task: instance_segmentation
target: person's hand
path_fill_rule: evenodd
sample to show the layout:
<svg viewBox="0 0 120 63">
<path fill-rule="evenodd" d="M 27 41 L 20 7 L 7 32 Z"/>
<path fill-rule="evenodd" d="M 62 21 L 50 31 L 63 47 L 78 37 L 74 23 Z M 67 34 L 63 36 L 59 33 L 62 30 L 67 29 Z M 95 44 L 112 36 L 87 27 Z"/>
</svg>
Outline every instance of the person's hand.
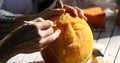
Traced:
<svg viewBox="0 0 120 63">
<path fill-rule="evenodd" d="M 39 48 L 43 49 L 48 46 L 50 43 L 53 42 L 59 35 L 61 31 L 59 29 L 58 30 L 54 30 L 53 28 L 55 26 L 52 21 L 49 20 L 45 20 L 41 18 L 37 18 L 37 19 L 31 21 L 25 21 L 25 23 L 30 26 L 32 25 L 32 26 L 35 26 L 37 30 L 37 32 L 39 37 L 36 38 L 32 40 L 28 40 L 29 43 L 28 43 L 28 46 L 30 46 L 30 48 L 29 47 L 26 47 L 26 48 L 29 48 L 30 50 L 31 46 L 32 46 L 32 48 L 36 47 L 36 44 L 38 44 L 39 43 Z M 30 44 L 30 42 L 33 44 Z M 35 43 L 37 43 L 35 44 Z M 34 45 L 35 44 L 35 46 Z M 30 35 L 30 34 L 29 35 Z M 24 44 L 23 45 L 24 45 Z M 26 45 L 25 45 L 26 46 Z M 20 46 L 21 47 L 21 46 Z M 33 47 L 34 46 L 34 47 Z M 37 49 L 37 48 L 36 49 Z"/>
<path fill-rule="evenodd" d="M 47 19 L 53 16 L 60 15 L 64 13 L 69 13 L 71 16 L 76 17 L 77 16 L 83 19 L 87 20 L 87 18 L 84 14 L 83 10 L 77 7 L 73 7 L 68 5 L 64 5 L 64 8 L 60 9 L 62 8 L 58 8 L 54 9 L 55 8 L 51 9 L 47 9 L 39 13 L 31 15 L 19 16 L 16 17 L 13 27 L 13 30 L 17 28 L 18 27 L 23 24 L 23 21 L 28 20 L 29 21 L 35 19 L 39 17 L 41 17 L 45 19 Z"/>
<path fill-rule="evenodd" d="M 77 7 L 73 7 L 68 5 L 64 5 L 64 9 L 67 10 L 65 11 L 69 13 L 74 17 L 78 16 L 79 17 L 82 19 L 88 20 L 86 19 L 88 18 L 84 15 L 84 11 L 81 9 Z"/>
<path fill-rule="evenodd" d="M 18 39 L 23 41 L 24 42 L 20 42 L 19 44 L 17 44 L 15 48 L 18 49 L 20 49 L 21 52 L 26 52 L 24 53 L 29 52 L 39 51 L 45 48 L 46 47 L 59 36 L 60 32 L 60 30 L 53 31 L 55 30 L 52 28 L 54 26 L 53 22 L 49 20 L 45 20 L 41 18 L 36 18 L 38 19 L 35 19 L 31 21 L 25 21 L 25 23 L 29 26 L 34 26 L 36 28 L 36 32 L 33 32 L 35 30 L 30 30 L 33 31 L 31 33 L 27 32 L 29 33 L 24 33 L 23 37 L 24 35 L 24 38 L 22 39 Z M 33 38 L 31 37 L 36 36 Z"/>
<path fill-rule="evenodd" d="M 64 13 L 68 13 L 72 15 L 70 16 L 76 17 L 77 16 L 83 19 L 87 20 L 87 18 L 84 14 L 84 11 L 81 9 L 77 7 L 73 7 L 68 5 L 64 5 L 64 8 L 63 9 L 59 8 L 53 9 L 47 9 L 39 13 L 34 15 L 35 16 L 39 16 L 45 19 L 46 19 L 52 16 L 60 15 Z"/>
</svg>

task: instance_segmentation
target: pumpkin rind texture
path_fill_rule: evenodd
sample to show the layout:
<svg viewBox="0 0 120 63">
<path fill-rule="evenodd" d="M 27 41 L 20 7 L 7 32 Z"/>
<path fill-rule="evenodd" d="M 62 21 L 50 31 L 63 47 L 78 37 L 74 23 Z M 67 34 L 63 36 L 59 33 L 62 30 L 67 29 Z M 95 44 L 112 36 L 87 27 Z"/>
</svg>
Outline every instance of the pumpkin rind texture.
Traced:
<svg viewBox="0 0 120 63">
<path fill-rule="evenodd" d="M 69 13 L 65 13 L 58 17 L 57 15 L 57 17 L 55 16 L 49 19 L 53 20 L 56 25 L 57 26 L 53 28 L 56 29 L 54 30 L 59 29 L 61 30 L 61 33 L 59 37 L 53 42 L 42 51 L 42 55 L 46 63 L 82 63 L 86 61 L 87 61 L 87 59 L 91 56 L 93 49 L 93 35 L 91 30 L 89 26 L 84 19 L 82 19 L 78 17 L 74 17 L 70 16 L 70 14 Z"/>
</svg>

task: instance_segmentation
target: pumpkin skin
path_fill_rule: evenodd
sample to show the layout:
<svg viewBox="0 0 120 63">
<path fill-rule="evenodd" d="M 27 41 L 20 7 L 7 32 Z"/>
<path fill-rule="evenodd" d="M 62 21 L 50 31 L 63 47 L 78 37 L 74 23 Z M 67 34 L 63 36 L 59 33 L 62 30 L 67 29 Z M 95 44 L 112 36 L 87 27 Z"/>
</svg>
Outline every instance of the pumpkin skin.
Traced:
<svg viewBox="0 0 120 63">
<path fill-rule="evenodd" d="M 57 26 L 53 28 L 56 29 L 54 30 L 59 29 L 61 30 L 61 33 L 59 37 L 53 42 L 45 48 L 45 49 L 41 51 L 43 57 L 46 63 L 81 63 L 86 62 L 88 58 L 92 55 L 93 47 L 93 35 L 89 26 L 84 19 L 80 19 L 79 17 L 73 17 L 68 14 L 70 13 L 65 13 L 58 17 L 57 15 L 57 17 L 55 16 L 49 19 L 53 20 L 56 25 Z"/>
</svg>

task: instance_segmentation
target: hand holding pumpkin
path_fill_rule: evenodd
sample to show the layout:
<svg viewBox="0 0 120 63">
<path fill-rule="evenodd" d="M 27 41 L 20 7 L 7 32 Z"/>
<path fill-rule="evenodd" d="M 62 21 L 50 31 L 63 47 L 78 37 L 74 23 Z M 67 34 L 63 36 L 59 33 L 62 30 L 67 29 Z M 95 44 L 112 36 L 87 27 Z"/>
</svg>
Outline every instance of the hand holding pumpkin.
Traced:
<svg viewBox="0 0 120 63">
<path fill-rule="evenodd" d="M 77 7 L 73 7 L 68 5 L 66 5 L 65 4 L 64 9 L 66 9 L 66 13 L 67 12 L 73 16 L 74 17 L 80 17 L 82 19 L 87 20 L 87 18 L 84 14 L 83 10 Z"/>
<path fill-rule="evenodd" d="M 17 53 L 23 52 L 21 53 L 30 53 L 42 50 L 46 47 L 58 37 L 61 31 L 59 29 L 55 30 L 52 28 L 54 26 L 53 22 L 49 20 L 45 20 L 41 18 L 36 18 L 36 19 L 29 21 L 25 21 L 25 26 L 21 27 L 20 29 L 16 30 L 14 36 L 16 36 L 16 40 L 15 38 L 14 43 L 17 42 L 17 44 L 12 45 L 14 46 L 13 48 L 17 50 L 15 51 L 21 51 Z M 19 36 L 22 35 L 22 38 Z"/>
<path fill-rule="evenodd" d="M 28 21 L 35 19 L 39 17 L 42 17 L 43 19 L 47 19 L 51 17 L 51 16 L 62 15 L 64 13 L 69 13 L 71 16 L 76 17 L 77 16 L 83 19 L 87 20 L 87 18 L 85 16 L 83 11 L 81 11 L 83 10 L 77 7 L 73 7 L 68 5 L 64 5 L 64 8 L 60 9 L 62 8 L 51 9 L 47 9 L 39 13 L 34 14 L 30 15 L 21 16 L 17 16 L 15 19 L 15 23 L 14 24 L 13 29 L 15 29 L 24 23 L 23 21 L 27 20 Z"/>
<path fill-rule="evenodd" d="M 60 32 L 60 30 L 59 29 L 55 31 L 54 31 L 53 27 L 55 26 L 53 22 L 49 20 L 45 20 L 41 18 L 36 18 L 38 19 L 35 19 L 31 21 L 26 21 L 25 20 L 26 24 L 35 26 L 37 28 L 37 32 L 40 37 L 39 44 L 40 44 L 40 48 L 44 49 L 49 43 L 53 41 L 59 36 Z"/>
<path fill-rule="evenodd" d="M 59 8 L 55 9 L 48 9 L 41 12 L 35 15 L 35 16 L 39 16 L 45 19 L 46 19 L 52 16 L 64 14 L 62 13 L 68 13 L 74 17 L 78 17 L 77 16 L 83 19 L 87 20 L 87 18 L 84 14 L 83 10 L 77 7 L 73 7 L 68 5 L 64 5 L 64 8 L 63 9 Z"/>
</svg>

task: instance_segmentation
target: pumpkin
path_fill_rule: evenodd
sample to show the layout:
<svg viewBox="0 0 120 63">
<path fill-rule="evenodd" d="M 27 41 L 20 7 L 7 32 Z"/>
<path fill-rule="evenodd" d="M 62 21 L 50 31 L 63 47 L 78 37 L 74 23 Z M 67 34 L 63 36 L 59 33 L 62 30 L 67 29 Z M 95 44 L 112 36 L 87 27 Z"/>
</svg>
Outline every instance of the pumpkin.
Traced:
<svg viewBox="0 0 120 63">
<path fill-rule="evenodd" d="M 44 59 L 46 63 L 80 63 L 84 62 L 91 56 L 93 49 L 93 36 L 91 30 L 89 26 L 84 19 L 80 19 L 79 17 L 74 17 L 70 16 L 70 14 L 69 13 L 65 13 L 58 17 L 54 16 L 51 18 L 49 19 L 53 20 L 56 25 L 57 26 L 53 28 L 56 29 L 60 29 L 61 31 L 61 33 L 59 37 L 53 42 L 49 45 L 41 52 Z"/>
</svg>

